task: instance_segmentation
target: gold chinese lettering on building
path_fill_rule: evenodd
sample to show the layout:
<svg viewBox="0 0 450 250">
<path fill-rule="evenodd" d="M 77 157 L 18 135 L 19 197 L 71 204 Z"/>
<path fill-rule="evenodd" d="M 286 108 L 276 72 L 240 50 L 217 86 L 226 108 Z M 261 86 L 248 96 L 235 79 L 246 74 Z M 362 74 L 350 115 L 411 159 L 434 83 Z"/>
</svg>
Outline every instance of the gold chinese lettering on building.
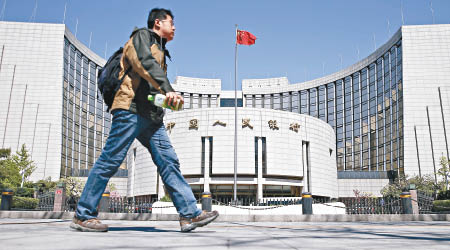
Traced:
<svg viewBox="0 0 450 250">
<path fill-rule="evenodd" d="M 175 125 L 175 123 L 173 122 L 169 122 L 166 127 L 166 130 L 170 131 L 169 132 L 170 134 L 172 130 Z"/>
<path fill-rule="evenodd" d="M 250 123 L 250 119 L 246 118 L 242 119 L 242 128 L 249 127 L 247 128 L 253 129 L 253 127 Z"/>
<path fill-rule="evenodd" d="M 227 124 L 224 122 L 222 122 L 218 120 L 214 122 L 212 126 L 220 125 L 221 126 L 226 127 Z"/>
<path fill-rule="evenodd" d="M 198 120 L 196 119 L 191 119 L 189 122 L 189 129 L 196 129 L 197 131 L 198 127 Z"/>
<path fill-rule="evenodd" d="M 279 126 L 278 128 L 277 121 L 275 120 L 270 120 L 268 121 L 269 127 L 270 129 L 275 130 L 279 130 Z"/>
<path fill-rule="evenodd" d="M 298 133 L 298 131 L 300 127 L 301 126 L 297 123 L 291 123 L 289 129 L 297 133 Z"/>
</svg>

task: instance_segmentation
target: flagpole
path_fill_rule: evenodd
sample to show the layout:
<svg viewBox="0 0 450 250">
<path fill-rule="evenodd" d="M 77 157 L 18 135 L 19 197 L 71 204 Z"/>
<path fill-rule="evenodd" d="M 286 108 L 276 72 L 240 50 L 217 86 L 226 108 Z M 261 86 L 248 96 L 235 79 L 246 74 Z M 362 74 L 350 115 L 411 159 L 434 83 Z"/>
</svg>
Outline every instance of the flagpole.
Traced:
<svg viewBox="0 0 450 250">
<path fill-rule="evenodd" d="M 237 205 L 237 44 L 237 38 L 238 26 L 237 24 L 235 25 L 236 29 L 236 33 L 235 40 L 236 38 L 235 47 L 235 77 L 234 81 L 235 99 L 235 123 L 234 144 L 234 204 Z"/>
</svg>

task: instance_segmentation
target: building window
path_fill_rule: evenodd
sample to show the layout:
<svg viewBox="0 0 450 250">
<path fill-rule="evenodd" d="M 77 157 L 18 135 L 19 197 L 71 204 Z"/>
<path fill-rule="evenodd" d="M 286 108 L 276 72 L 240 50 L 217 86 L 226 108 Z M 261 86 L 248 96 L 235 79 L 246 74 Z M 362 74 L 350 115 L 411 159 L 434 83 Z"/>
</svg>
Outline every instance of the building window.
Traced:
<svg viewBox="0 0 450 250">
<path fill-rule="evenodd" d="M 263 108 L 271 108 L 271 96 L 267 94 L 265 95 L 263 95 L 263 100 L 262 105 L 263 103 Z"/>
<path fill-rule="evenodd" d="M 300 113 L 303 114 L 307 114 L 309 113 L 308 104 L 309 98 L 308 91 L 306 90 L 302 90 L 300 93 Z"/>
<path fill-rule="evenodd" d="M 309 115 L 312 116 L 317 117 L 317 90 L 314 88 L 313 88 L 309 90 Z"/>
<path fill-rule="evenodd" d="M 203 94 L 201 98 L 201 102 L 202 102 L 201 108 L 207 108 L 211 106 L 209 106 L 210 104 L 210 96 L 206 94 Z"/>
<path fill-rule="evenodd" d="M 220 107 L 234 107 L 235 105 L 235 99 L 233 98 L 221 98 L 220 101 Z M 242 98 L 238 98 L 237 101 L 237 107 L 243 107 Z"/>
<path fill-rule="evenodd" d="M 287 92 L 283 93 L 282 94 L 282 110 L 287 111 L 292 111 L 292 99 L 291 101 L 292 96 L 291 93 Z"/>
<path fill-rule="evenodd" d="M 184 102 L 183 109 L 189 109 L 193 108 L 191 106 L 191 95 L 188 93 L 184 93 Z"/>
<path fill-rule="evenodd" d="M 263 108 L 263 104 L 262 95 L 255 95 L 254 103 L 254 107 L 257 108 Z"/>
<path fill-rule="evenodd" d="M 217 95 L 211 95 L 210 103 L 210 107 L 217 107 Z"/>
<path fill-rule="evenodd" d="M 319 100 L 318 107 L 318 118 L 326 122 L 327 121 L 326 112 L 326 88 L 324 85 L 319 87 L 318 96 L 318 102 Z"/>
<path fill-rule="evenodd" d="M 246 105 L 244 106 L 249 107 L 253 107 L 254 105 L 254 104 L 253 100 L 252 95 L 245 95 L 244 97 L 246 101 Z"/>
<path fill-rule="evenodd" d="M 300 113 L 300 103 L 299 96 L 300 98 L 299 92 L 295 91 L 293 92 L 292 93 L 292 102 L 291 100 L 292 109 L 291 111 L 295 113 Z"/>
</svg>

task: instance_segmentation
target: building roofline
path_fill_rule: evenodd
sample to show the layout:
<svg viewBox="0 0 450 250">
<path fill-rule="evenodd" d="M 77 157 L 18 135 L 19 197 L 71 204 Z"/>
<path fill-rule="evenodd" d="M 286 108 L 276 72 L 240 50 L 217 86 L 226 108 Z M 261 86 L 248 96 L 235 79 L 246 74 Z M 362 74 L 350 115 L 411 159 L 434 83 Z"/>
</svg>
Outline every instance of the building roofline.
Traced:
<svg viewBox="0 0 450 250">
<path fill-rule="evenodd" d="M 314 79 L 309 81 L 291 84 L 283 86 L 277 87 L 274 86 L 257 88 L 247 88 L 243 84 L 242 88 L 244 93 L 260 94 L 273 93 L 277 93 L 287 91 L 300 90 L 307 89 L 324 85 L 331 82 L 341 79 L 350 75 L 366 67 L 372 63 L 378 58 L 383 55 L 395 44 L 401 39 L 402 29 L 405 26 L 401 26 L 397 31 L 388 41 L 371 54 L 365 58 L 346 68 L 339 71 L 326 76 Z M 246 80 L 253 80 L 251 79 L 243 79 L 243 82 Z"/>
<path fill-rule="evenodd" d="M 90 59 L 100 66 L 103 67 L 106 62 L 106 60 L 102 58 L 86 46 L 73 35 L 66 25 L 64 25 L 65 27 L 65 32 L 64 34 L 67 39 L 79 50 Z"/>
<path fill-rule="evenodd" d="M 98 65 L 103 66 L 106 62 L 106 60 L 102 58 L 90 49 L 75 37 L 68 28 L 67 25 L 60 23 L 49 23 L 31 22 L 9 21 L 0 21 L 0 23 L 18 24 L 23 25 L 31 25 L 29 26 L 35 25 L 44 26 L 42 25 L 49 26 L 54 26 L 62 28 L 64 28 L 64 35 L 70 42 L 76 46 L 78 50 L 79 50 L 93 61 Z"/>
</svg>

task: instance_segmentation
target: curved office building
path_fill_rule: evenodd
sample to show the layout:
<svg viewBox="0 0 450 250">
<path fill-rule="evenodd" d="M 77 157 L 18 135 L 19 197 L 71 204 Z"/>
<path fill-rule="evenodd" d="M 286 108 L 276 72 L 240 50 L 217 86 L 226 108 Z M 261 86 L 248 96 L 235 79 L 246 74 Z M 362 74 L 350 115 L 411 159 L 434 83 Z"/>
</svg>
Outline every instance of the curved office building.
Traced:
<svg viewBox="0 0 450 250">
<path fill-rule="evenodd" d="M 290 84 L 287 78 L 253 79 L 243 80 L 238 102 L 239 139 L 238 144 L 238 195 L 254 195 L 258 198 L 276 196 L 297 196 L 299 190 L 304 191 L 310 190 L 315 196 L 340 197 L 354 196 L 356 190 L 378 195 L 381 188 L 399 175 L 430 175 L 438 180 L 437 172 L 441 155 L 448 157 L 450 104 L 450 25 L 422 25 L 418 26 L 402 26 L 390 40 L 366 58 L 345 69 L 325 77 L 302 83 Z M 195 191 L 211 190 L 214 196 L 229 195 L 233 153 L 233 138 L 234 110 L 225 107 L 234 106 L 234 92 L 220 90 L 220 79 L 205 79 L 178 77 L 174 87 L 185 99 L 185 110 L 167 114 L 165 122 L 172 141 L 182 164 L 182 170 Z M 130 168 L 128 191 L 129 196 L 151 195 L 162 192 L 150 157 L 140 154 L 142 147 L 137 142 L 130 151 L 128 159 Z M 263 127 L 271 120 L 277 120 L 281 127 L 277 132 Z M 289 128 L 294 120 L 300 124 L 298 134 L 294 134 Z M 254 130 L 243 128 L 246 117 L 250 117 L 250 124 L 254 121 Z M 154 177 L 149 179 L 141 174 L 133 175 L 133 171 L 146 171 Z M 189 129 L 191 120 L 197 120 L 198 129 Z M 264 155 L 261 167 L 259 161 L 260 151 Z M 332 160 L 324 159 L 330 155 L 336 158 Z M 226 123 L 227 127 L 221 128 L 220 122 Z M 298 169 L 310 169 L 299 174 Z M 333 134 L 329 138 L 327 133 L 333 129 Z M 275 152 L 281 152 L 286 155 L 282 157 Z M 315 163 L 315 157 L 322 160 Z M 295 144 L 288 143 L 294 138 Z M 308 157 L 310 165 L 306 165 Z M 259 168 L 263 173 L 261 178 Z"/>
<path fill-rule="evenodd" d="M 357 190 L 377 194 L 386 183 L 399 175 L 422 175 L 429 174 L 438 180 L 437 172 L 441 156 L 449 157 L 448 142 L 448 124 L 450 104 L 449 94 L 450 80 L 450 25 L 424 25 L 420 26 L 404 26 L 385 44 L 368 57 L 341 71 L 319 79 L 299 84 L 289 84 L 286 78 L 270 79 L 252 79 L 243 81 L 243 93 L 245 106 L 250 107 L 275 109 L 314 116 L 328 123 L 336 132 L 336 167 L 339 186 L 339 196 L 353 196 L 353 190 Z"/>
</svg>

